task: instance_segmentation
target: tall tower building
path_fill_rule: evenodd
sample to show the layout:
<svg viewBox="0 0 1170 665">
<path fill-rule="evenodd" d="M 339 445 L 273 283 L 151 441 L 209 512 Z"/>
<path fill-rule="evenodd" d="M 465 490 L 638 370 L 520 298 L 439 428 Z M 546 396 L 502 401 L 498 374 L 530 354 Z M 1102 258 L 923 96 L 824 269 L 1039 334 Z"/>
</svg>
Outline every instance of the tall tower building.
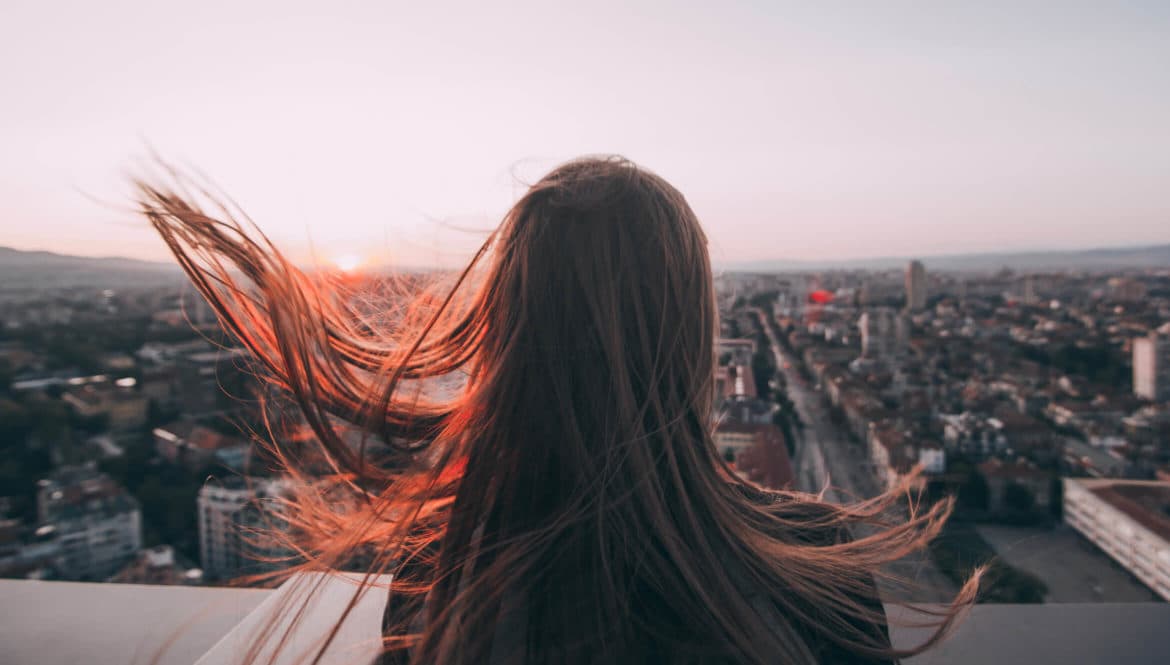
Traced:
<svg viewBox="0 0 1170 665">
<path fill-rule="evenodd" d="M 1170 338 L 1157 332 L 1153 332 L 1147 337 L 1135 339 L 1133 343 L 1133 390 L 1136 395 L 1153 401 L 1170 401 Z"/>
<path fill-rule="evenodd" d="M 905 274 L 906 306 L 909 311 L 917 311 L 925 308 L 926 298 L 926 272 L 922 262 L 914 260 L 908 264 Z"/>
<path fill-rule="evenodd" d="M 1030 274 L 1024 277 L 1022 291 L 1022 298 L 1025 303 L 1035 303 L 1037 299 L 1035 283 L 1036 281 L 1034 275 Z"/>
</svg>

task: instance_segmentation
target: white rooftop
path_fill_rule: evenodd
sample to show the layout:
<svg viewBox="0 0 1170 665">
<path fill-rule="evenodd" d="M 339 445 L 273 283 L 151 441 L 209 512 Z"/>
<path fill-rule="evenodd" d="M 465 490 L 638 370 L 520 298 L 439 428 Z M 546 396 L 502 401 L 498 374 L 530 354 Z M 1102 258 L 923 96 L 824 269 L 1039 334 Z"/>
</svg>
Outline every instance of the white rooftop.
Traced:
<svg viewBox="0 0 1170 665">
<path fill-rule="evenodd" d="M 297 592 L 292 581 L 276 591 L 201 587 L 177 587 L 0 580 L 0 661 L 6 665 L 100 665 L 104 664 L 215 665 L 238 663 L 256 642 L 256 627 L 279 610 L 281 599 Z M 1023 664 L 1059 663 L 1063 665 L 1162 663 L 1170 648 L 1170 604 L 1158 603 L 1110 604 L 977 605 L 951 638 L 927 654 L 905 661 L 908 665 Z M 364 594 L 321 663 L 369 665 L 378 654 L 382 611 L 387 597 L 384 584 Z M 318 643 L 351 598 L 355 587 L 352 578 L 331 576 L 299 578 L 300 585 L 322 582 L 322 589 L 277 663 L 289 665 Z M 894 645 L 905 647 L 922 641 L 921 630 L 893 626 Z M 905 612 L 890 608 L 892 620 Z M 277 622 L 287 625 L 288 617 L 277 617 Z"/>
</svg>

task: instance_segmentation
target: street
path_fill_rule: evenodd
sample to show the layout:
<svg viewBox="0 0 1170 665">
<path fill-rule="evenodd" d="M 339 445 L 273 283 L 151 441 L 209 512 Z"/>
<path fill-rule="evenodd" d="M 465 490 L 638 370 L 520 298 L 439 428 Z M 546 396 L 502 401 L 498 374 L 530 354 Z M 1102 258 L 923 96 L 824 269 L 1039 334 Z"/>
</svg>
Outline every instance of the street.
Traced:
<svg viewBox="0 0 1170 665">
<path fill-rule="evenodd" d="M 848 436 L 830 418 L 824 396 L 809 385 L 796 369 L 798 360 L 789 356 L 775 337 L 765 318 L 767 314 L 757 309 L 756 314 L 769 342 L 779 372 L 783 375 L 787 394 L 804 426 L 794 428 L 796 453 L 793 465 L 798 490 L 811 493 L 824 492 L 825 499 L 836 504 L 873 497 L 881 492 L 876 479 L 865 467 L 867 460 L 861 447 L 851 444 Z M 889 572 L 910 584 L 906 590 L 897 585 L 881 584 L 886 599 L 911 600 L 919 602 L 944 602 L 952 599 L 956 590 L 952 582 L 935 567 L 925 552 L 893 564 Z"/>
</svg>

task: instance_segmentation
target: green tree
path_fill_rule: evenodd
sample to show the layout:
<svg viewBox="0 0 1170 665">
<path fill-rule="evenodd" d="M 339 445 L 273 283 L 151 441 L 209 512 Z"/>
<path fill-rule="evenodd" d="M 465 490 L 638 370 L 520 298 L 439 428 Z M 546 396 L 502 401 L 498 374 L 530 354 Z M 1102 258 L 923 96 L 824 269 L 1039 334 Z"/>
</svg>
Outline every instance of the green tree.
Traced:
<svg viewBox="0 0 1170 665">
<path fill-rule="evenodd" d="M 793 422 L 793 414 L 782 408 L 773 413 L 772 419 L 772 423 L 780 429 L 784 437 L 787 450 L 790 457 L 795 456 L 795 440 Z"/>
<path fill-rule="evenodd" d="M 1019 513 L 1025 513 L 1030 511 L 1035 505 L 1035 498 L 1031 490 L 1021 484 L 1014 482 L 1009 482 L 1004 489 L 1004 505 L 1010 510 Z"/>
<path fill-rule="evenodd" d="M 1063 512 L 1063 483 L 1062 479 L 1059 475 L 1055 475 L 1050 479 L 1049 500 L 1049 505 L 1050 515 L 1056 520 L 1061 520 Z"/>
<path fill-rule="evenodd" d="M 775 289 L 769 291 L 761 292 L 754 295 L 749 299 L 749 304 L 762 310 L 767 314 L 772 312 L 772 306 L 779 294 Z"/>
<path fill-rule="evenodd" d="M 752 355 L 751 366 L 756 386 L 756 391 L 758 396 L 763 399 L 768 399 L 771 394 L 770 382 L 775 373 L 775 368 L 768 352 L 761 350 Z"/>
<path fill-rule="evenodd" d="M 957 500 L 960 507 L 966 510 L 982 512 L 988 510 L 990 503 L 990 489 L 984 476 L 978 469 L 972 468 L 958 491 Z"/>
<path fill-rule="evenodd" d="M 4 359 L 0 359 L 0 395 L 8 394 L 11 390 L 11 385 L 14 379 L 15 373 L 10 363 Z"/>
<path fill-rule="evenodd" d="M 0 398 L 0 444 L 6 448 L 10 445 L 14 446 L 18 444 L 22 445 L 32 428 L 31 416 L 25 406 L 13 400 Z"/>
</svg>

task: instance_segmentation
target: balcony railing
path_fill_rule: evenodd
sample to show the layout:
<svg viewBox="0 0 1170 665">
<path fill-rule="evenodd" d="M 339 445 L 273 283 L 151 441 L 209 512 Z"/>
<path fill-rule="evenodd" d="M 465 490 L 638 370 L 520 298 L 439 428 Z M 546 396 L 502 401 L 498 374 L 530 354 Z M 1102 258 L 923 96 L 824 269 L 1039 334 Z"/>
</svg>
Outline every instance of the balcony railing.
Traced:
<svg viewBox="0 0 1170 665">
<path fill-rule="evenodd" d="M 8 665 L 42 665 L 52 663 L 99 663 L 179 665 L 214 665 L 236 663 L 255 643 L 255 629 L 276 612 L 282 596 L 290 593 L 291 583 L 277 590 L 148 586 L 0 580 L 0 661 Z M 979 605 L 945 643 L 924 655 L 907 661 L 910 665 L 1052 663 L 1064 665 L 1163 662 L 1170 651 L 1170 603 L 1119 604 Z M 368 665 L 377 653 L 385 591 L 370 590 L 359 602 L 322 663 Z M 291 663 L 320 640 L 351 596 L 354 588 L 351 579 L 325 578 L 317 600 L 294 632 L 280 663 Z M 894 645 L 908 646 L 922 639 L 922 630 L 893 626 Z M 903 615 L 901 610 L 890 608 L 892 619 Z"/>
</svg>

